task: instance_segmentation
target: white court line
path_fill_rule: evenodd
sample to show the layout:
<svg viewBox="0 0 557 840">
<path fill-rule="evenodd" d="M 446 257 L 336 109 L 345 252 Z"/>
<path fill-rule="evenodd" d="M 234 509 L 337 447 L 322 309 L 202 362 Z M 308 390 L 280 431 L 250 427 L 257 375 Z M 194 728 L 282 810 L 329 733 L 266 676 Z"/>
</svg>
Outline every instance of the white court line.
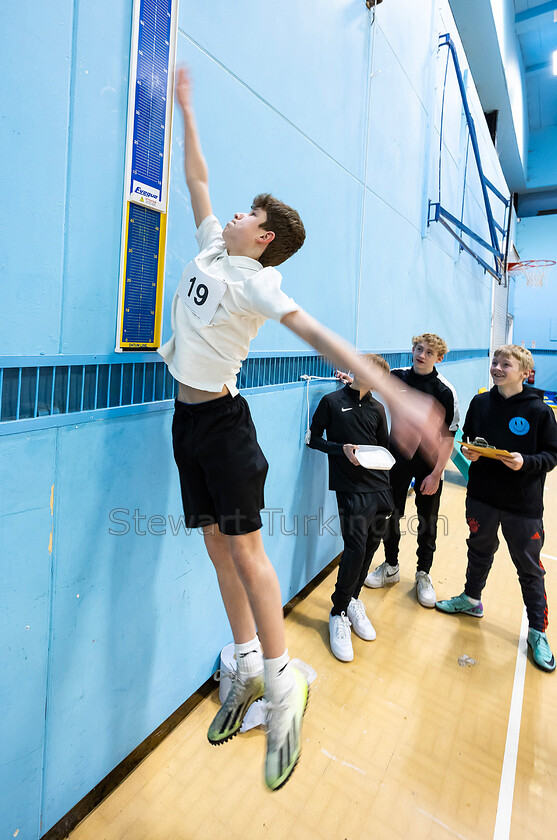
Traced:
<svg viewBox="0 0 557 840">
<path fill-rule="evenodd" d="M 527 658 L 527 643 L 528 621 L 524 607 L 521 625 L 510 710 L 502 771 L 495 827 L 493 836 L 494 840 L 508 840 L 510 832 L 517 760 Z"/>
<path fill-rule="evenodd" d="M 542 553 L 541 554 L 540 556 L 544 558 L 557 561 L 557 557 Z"/>
<path fill-rule="evenodd" d="M 326 750 L 322 748 L 321 752 L 332 761 L 339 761 L 344 766 L 354 770 L 363 775 L 366 775 L 365 771 L 358 767 L 343 760 L 338 759 L 336 755 L 330 753 Z"/>
<path fill-rule="evenodd" d="M 447 825 L 424 810 L 418 807 L 415 809 L 420 813 L 429 818 L 434 822 L 442 827 L 455 837 L 459 838 L 459 840 L 467 840 L 464 836 L 454 831 Z"/>
</svg>

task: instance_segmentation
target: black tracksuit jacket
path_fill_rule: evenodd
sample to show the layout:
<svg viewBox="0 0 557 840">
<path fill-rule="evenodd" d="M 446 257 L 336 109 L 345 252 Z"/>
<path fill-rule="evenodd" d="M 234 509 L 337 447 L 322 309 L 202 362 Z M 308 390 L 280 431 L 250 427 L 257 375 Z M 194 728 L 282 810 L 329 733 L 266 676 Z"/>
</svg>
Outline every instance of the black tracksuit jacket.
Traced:
<svg viewBox="0 0 557 840">
<path fill-rule="evenodd" d="M 389 474 L 388 470 L 372 470 L 352 464 L 343 452 L 343 445 L 349 443 L 354 445 L 365 444 L 378 445 L 388 449 L 389 441 L 388 427 L 384 408 L 369 392 L 360 400 L 359 391 L 347 386 L 323 396 L 313 416 L 309 447 L 327 453 L 329 462 L 329 489 L 336 491 L 361 493 L 385 490 L 390 488 Z M 327 441 L 322 437 L 326 429 Z"/>
</svg>

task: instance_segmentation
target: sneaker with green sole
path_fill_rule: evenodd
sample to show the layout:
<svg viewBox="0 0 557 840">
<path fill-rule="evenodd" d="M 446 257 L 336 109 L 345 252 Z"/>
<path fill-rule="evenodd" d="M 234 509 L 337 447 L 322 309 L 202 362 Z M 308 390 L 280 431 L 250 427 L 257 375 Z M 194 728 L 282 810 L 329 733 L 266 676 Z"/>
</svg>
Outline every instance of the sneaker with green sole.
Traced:
<svg viewBox="0 0 557 840">
<path fill-rule="evenodd" d="M 472 604 L 466 595 L 464 593 L 447 600 L 436 601 L 435 605 L 436 609 L 442 612 L 450 614 L 464 614 L 480 618 L 483 616 L 483 606 L 481 601 L 476 605 Z"/>
<path fill-rule="evenodd" d="M 239 732 L 244 718 L 250 706 L 264 695 L 264 684 L 263 673 L 255 676 L 243 676 L 232 671 L 230 675 L 231 685 L 225 700 L 209 727 L 207 736 L 210 743 L 214 745 L 219 745 L 226 742 Z"/>
<path fill-rule="evenodd" d="M 296 668 L 292 667 L 294 683 L 291 689 L 279 703 L 267 702 L 267 750 L 265 766 L 265 781 L 268 788 L 274 791 L 282 787 L 288 780 L 294 770 L 300 756 L 301 748 L 301 733 L 302 721 L 309 697 L 309 687 L 305 678 Z"/>
<path fill-rule="evenodd" d="M 556 666 L 555 660 L 551 650 L 545 633 L 534 629 L 530 628 L 528 632 L 527 643 L 531 647 L 533 659 L 536 665 L 544 671 L 551 672 L 555 670 Z"/>
</svg>

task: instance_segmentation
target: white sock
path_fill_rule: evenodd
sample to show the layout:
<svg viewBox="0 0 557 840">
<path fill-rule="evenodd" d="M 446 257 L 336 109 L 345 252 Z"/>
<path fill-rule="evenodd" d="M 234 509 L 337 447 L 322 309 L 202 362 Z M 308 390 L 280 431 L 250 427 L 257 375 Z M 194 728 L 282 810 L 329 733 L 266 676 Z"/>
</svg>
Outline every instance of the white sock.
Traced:
<svg viewBox="0 0 557 840">
<path fill-rule="evenodd" d="M 263 658 L 259 639 L 256 634 L 254 639 L 248 642 L 234 645 L 235 658 L 237 662 L 238 672 L 246 676 L 252 676 L 260 674 L 263 670 Z"/>
<path fill-rule="evenodd" d="M 289 664 L 290 660 L 287 648 L 284 653 L 279 657 L 272 659 L 264 659 L 265 698 L 273 702 L 279 702 L 290 689 L 294 683 L 293 678 Z"/>
<path fill-rule="evenodd" d="M 469 600 L 472 605 L 477 606 L 480 602 L 480 600 L 479 599 L 475 599 L 469 596 L 465 593 L 463 593 L 468 600 Z"/>
</svg>

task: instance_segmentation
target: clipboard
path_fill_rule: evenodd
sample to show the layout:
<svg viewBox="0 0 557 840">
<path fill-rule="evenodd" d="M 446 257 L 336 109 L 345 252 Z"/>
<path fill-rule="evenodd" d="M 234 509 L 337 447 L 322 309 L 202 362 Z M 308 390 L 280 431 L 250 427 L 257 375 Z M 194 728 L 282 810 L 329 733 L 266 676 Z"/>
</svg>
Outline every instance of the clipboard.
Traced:
<svg viewBox="0 0 557 840">
<path fill-rule="evenodd" d="M 502 456 L 505 457 L 512 457 L 511 453 L 506 450 L 494 448 L 487 446 L 481 446 L 471 443 L 466 443 L 464 440 L 459 441 L 461 447 L 464 446 L 472 451 L 476 452 L 485 457 L 497 460 Z"/>
</svg>

